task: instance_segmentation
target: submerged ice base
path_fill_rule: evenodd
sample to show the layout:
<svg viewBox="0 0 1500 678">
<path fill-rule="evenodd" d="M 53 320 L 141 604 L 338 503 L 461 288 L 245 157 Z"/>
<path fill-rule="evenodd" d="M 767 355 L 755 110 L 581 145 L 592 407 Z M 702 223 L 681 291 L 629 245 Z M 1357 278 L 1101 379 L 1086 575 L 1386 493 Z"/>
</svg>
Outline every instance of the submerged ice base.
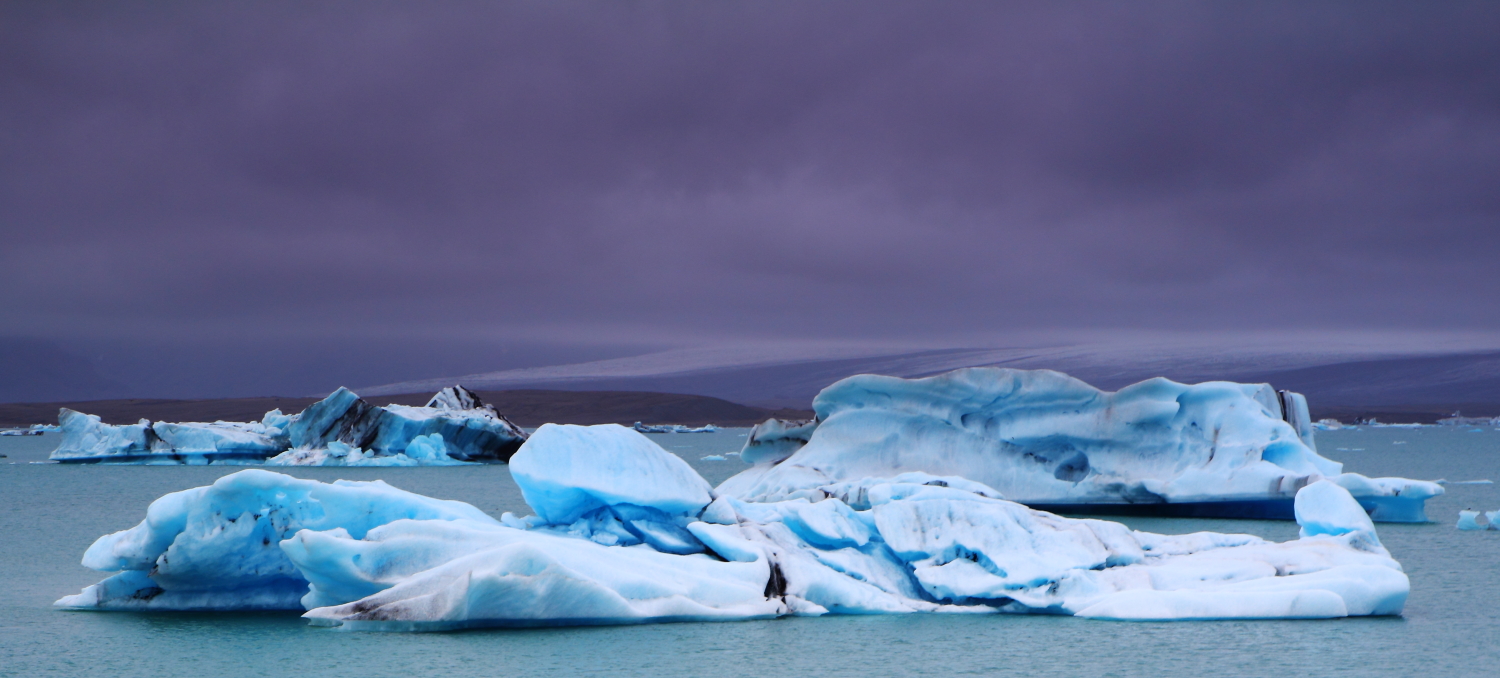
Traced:
<svg viewBox="0 0 1500 678">
<path fill-rule="evenodd" d="M 823 485 L 818 496 L 751 502 L 715 494 L 685 463 L 634 431 L 620 426 L 556 427 L 539 430 L 514 457 L 515 479 L 537 516 L 492 518 L 469 505 L 410 494 L 376 481 L 326 484 L 253 469 L 226 476 L 209 486 L 167 495 L 152 504 L 140 526 L 100 538 L 83 557 L 86 567 L 119 573 L 56 604 L 71 610 L 303 609 L 312 623 L 355 629 L 399 630 L 749 619 L 793 615 L 953 612 L 1062 614 L 1120 620 L 1306 618 L 1400 614 L 1409 590 L 1409 580 L 1381 545 L 1370 519 L 1346 489 L 1324 480 L 1302 487 L 1294 505 L 1302 537 L 1279 545 L 1248 535 L 1201 533 L 1174 536 L 1139 532 L 1109 521 L 1064 518 L 1002 499 L 994 489 L 972 480 L 915 473 Z"/>
<path fill-rule="evenodd" d="M 753 502 L 816 496 L 822 485 L 860 479 L 889 477 L 909 471 L 967 478 L 997 489 L 1008 499 L 1047 510 L 1086 513 L 1290 519 L 1298 490 L 1325 477 L 1350 491 L 1376 521 L 1425 522 L 1424 501 L 1444 491 L 1437 483 L 1397 478 L 1372 478 L 1344 472 L 1340 463 L 1321 457 L 1312 446 L 1314 431 L 1302 396 L 1263 385 L 1220 382 L 1187 385 L 1157 378 L 1108 393 L 1059 372 L 970 367 L 921 380 L 865 375 L 844 379 L 823 390 L 814 401 L 815 422 L 766 422 L 753 430 L 740 456 L 753 466 L 720 485 L 718 492 Z"/>
</svg>

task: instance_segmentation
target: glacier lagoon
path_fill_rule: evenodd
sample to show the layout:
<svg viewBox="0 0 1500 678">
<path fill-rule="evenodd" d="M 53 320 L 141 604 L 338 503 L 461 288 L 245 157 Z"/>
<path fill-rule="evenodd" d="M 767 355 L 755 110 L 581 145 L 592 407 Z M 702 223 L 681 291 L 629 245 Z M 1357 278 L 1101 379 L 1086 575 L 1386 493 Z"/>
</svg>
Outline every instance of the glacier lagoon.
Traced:
<svg viewBox="0 0 1500 678">
<path fill-rule="evenodd" d="M 1500 655 L 1486 639 L 1500 619 L 1500 596 L 1486 583 L 1500 549 L 1500 534 L 1454 530 L 1458 510 L 1500 508 L 1500 494 L 1493 485 L 1449 485 L 1449 492 L 1428 502 L 1432 524 L 1381 524 L 1379 536 L 1411 577 L 1412 592 L 1403 617 L 1310 622 L 1108 623 L 1053 617 L 926 615 L 792 619 L 732 623 L 496 631 L 417 635 L 340 633 L 307 627 L 295 614 L 90 614 L 53 611 L 50 601 L 97 581 L 99 575 L 78 565 L 78 557 L 97 536 L 134 525 L 149 502 L 168 492 L 204 485 L 236 469 L 205 467 L 70 467 L 24 463 L 45 458 L 58 437 L 4 439 L 0 484 L 8 498 L 2 525 L 9 542 L 2 556 L 14 582 L 3 596 L 0 672 L 33 675 L 178 675 L 208 671 L 241 674 L 442 672 L 459 675 L 578 673 L 621 675 L 776 674 L 811 667 L 830 675 L 972 672 L 1056 675 L 1178 675 L 1210 669 L 1235 675 L 1264 675 L 1273 671 L 1402 676 L 1417 668 L 1453 675 L 1492 675 Z M 1319 433 L 1320 451 L 1369 473 L 1460 480 L 1500 476 L 1500 431 L 1445 427 L 1417 429 L 1349 429 Z M 528 511 L 505 466 L 455 468 L 367 469 L 293 469 L 292 476 L 322 480 L 379 478 L 414 493 L 469 502 L 491 515 Z M 733 455 L 722 461 L 701 459 L 739 450 L 744 429 L 692 436 L 651 436 L 714 484 L 745 468 Z M 1126 518 L 1132 528 L 1167 533 L 1211 531 L 1252 533 L 1278 542 L 1296 538 L 1297 525 L 1287 522 Z"/>
</svg>

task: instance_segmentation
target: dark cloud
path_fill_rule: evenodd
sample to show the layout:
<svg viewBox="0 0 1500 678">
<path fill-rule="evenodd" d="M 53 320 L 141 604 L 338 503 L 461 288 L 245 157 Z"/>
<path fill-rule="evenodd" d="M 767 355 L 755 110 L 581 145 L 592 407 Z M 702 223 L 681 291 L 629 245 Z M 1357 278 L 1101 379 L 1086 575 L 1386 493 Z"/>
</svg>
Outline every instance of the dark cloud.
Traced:
<svg viewBox="0 0 1500 678">
<path fill-rule="evenodd" d="M 1500 329 L 1500 40 L 1500 8 L 1493 3 L 667 3 L 9 3 L 0 8 L 0 296 L 8 316 L 2 335 L 68 342 L 213 344 L 411 346 L 477 356 L 484 341 L 550 345 L 559 356 L 735 339 L 874 338 L 940 342 L 1023 329 Z M 225 349 L 215 360 L 259 364 L 261 351 Z M 242 377 L 228 369 L 215 383 L 232 392 Z"/>
</svg>

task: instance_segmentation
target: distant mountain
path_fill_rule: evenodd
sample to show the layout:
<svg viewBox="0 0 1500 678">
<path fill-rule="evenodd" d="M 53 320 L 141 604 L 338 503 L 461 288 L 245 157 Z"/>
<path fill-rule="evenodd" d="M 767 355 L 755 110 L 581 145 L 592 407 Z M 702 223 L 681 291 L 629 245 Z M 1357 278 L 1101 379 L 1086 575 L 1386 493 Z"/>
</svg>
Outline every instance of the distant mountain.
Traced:
<svg viewBox="0 0 1500 678">
<path fill-rule="evenodd" d="M 534 427 L 548 422 L 578 424 L 631 423 L 736 426 L 751 426 L 771 417 L 810 418 L 808 411 L 751 407 L 706 396 L 633 391 L 613 392 L 510 390 L 498 392 L 479 391 L 481 398 L 519 426 Z M 158 421 L 259 421 L 267 410 L 280 409 L 287 414 L 299 412 L 319 399 L 315 398 L 264 398 L 198 399 L 142 399 L 0 404 L 0 426 L 18 426 L 56 422 L 60 406 L 100 416 L 105 423 L 128 424 L 143 418 Z M 429 392 L 366 397 L 373 404 L 423 405 L 433 394 Z"/>
</svg>

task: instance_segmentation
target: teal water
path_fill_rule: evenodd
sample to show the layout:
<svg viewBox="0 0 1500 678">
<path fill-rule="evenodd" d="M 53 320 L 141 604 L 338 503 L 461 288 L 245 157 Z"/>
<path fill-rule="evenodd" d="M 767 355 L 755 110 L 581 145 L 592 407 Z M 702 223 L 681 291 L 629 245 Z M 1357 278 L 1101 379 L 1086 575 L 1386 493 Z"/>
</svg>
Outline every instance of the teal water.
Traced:
<svg viewBox="0 0 1500 678">
<path fill-rule="evenodd" d="M 0 676 L 164 677 L 194 675 L 273 676 L 516 676 L 549 675 L 668 676 L 882 676 L 951 675 L 1220 677 L 1288 675 L 1409 676 L 1500 676 L 1500 532 L 1458 532 L 1453 526 L 1460 508 L 1500 509 L 1500 489 L 1493 485 L 1455 485 L 1428 505 L 1431 525 L 1379 525 L 1380 537 L 1412 578 L 1412 592 L 1404 617 L 1316 621 L 1133 623 L 1091 621 L 1060 617 L 939 615 L 803 618 L 727 623 L 698 623 L 589 628 L 472 631 L 440 634 L 353 633 L 308 626 L 294 614 L 158 614 L 62 612 L 50 603 L 104 577 L 77 564 L 95 537 L 139 523 L 149 502 L 165 493 L 207 484 L 234 467 L 151 467 L 38 464 L 59 441 L 52 436 L 0 439 L 0 565 L 9 585 L 0 591 Z M 1320 452 L 1365 475 L 1500 480 L 1500 430 L 1443 427 L 1418 429 L 1365 428 L 1317 433 Z M 489 513 L 528 512 L 504 465 L 450 468 L 286 469 L 291 475 L 322 480 L 379 478 L 412 492 L 469 502 Z M 704 462 L 701 457 L 739 449 L 745 430 L 651 436 L 716 484 L 744 467 L 736 458 Z M 1206 530 L 1250 533 L 1277 540 L 1296 538 L 1297 526 L 1287 522 L 1174 519 L 1125 519 L 1133 528 L 1172 533 Z"/>
</svg>

